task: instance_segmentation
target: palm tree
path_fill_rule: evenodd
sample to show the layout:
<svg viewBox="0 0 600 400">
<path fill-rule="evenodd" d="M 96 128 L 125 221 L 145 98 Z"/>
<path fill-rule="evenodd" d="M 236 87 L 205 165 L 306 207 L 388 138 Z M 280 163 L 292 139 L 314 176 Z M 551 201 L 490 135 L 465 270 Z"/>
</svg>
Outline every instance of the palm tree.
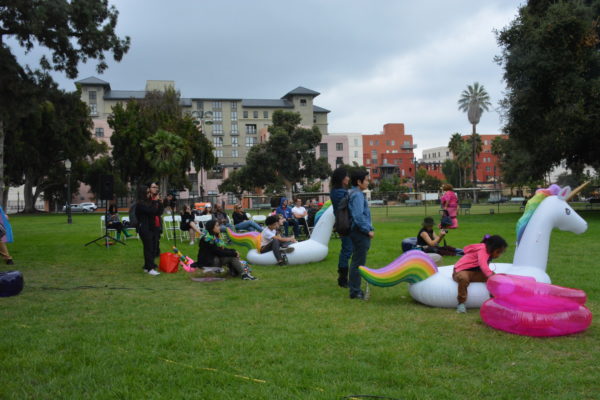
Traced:
<svg viewBox="0 0 600 400">
<path fill-rule="evenodd" d="M 468 85 L 466 90 L 463 91 L 459 100 L 458 99 L 459 110 L 467 113 L 468 119 L 472 126 L 472 136 L 476 135 L 476 126 L 480 121 L 483 111 L 488 111 L 491 105 L 489 96 L 484 87 L 477 82 L 472 85 Z M 477 182 L 475 165 L 476 153 L 476 141 L 471 141 L 472 147 L 472 167 L 473 183 Z"/>
<path fill-rule="evenodd" d="M 456 160 L 459 166 L 463 171 L 464 175 L 463 179 L 463 183 L 466 183 L 470 161 L 471 161 L 471 147 L 468 142 L 462 140 L 462 142 L 457 150 L 456 156 Z"/>
<path fill-rule="evenodd" d="M 142 146 L 145 151 L 145 158 L 160 177 L 161 194 L 165 196 L 168 189 L 169 180 L 169 176 L 177 173 L 187 166 L 181 164 L 185 157 L 185 144 L 183 139 L 177 135 L 167 131 L 159 129 L 156 133 L 143 142 Z"/>
<path fill-rule="evenodd" d="M 452 152 L 453 158 L 455 160 L 459 159 L 458 158 L 459 153 L 462 147 L 464 142 L 462 137 L 460 133 L 454 133 L 451 137 L 449 142 L 448 145 L 449 150 Z M 462 186 L 461 181 L 460 167 L 460 163 L 456 162 L 459 166 L 459 186 Z"/>
</svg>

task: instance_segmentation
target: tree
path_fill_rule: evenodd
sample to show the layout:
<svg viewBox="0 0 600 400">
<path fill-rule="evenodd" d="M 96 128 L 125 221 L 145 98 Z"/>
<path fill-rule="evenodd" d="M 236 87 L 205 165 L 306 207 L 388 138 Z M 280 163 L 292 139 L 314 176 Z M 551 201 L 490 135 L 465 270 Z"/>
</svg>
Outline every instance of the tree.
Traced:
<svg viewBox="0 0 600 400">
<path fill-rule="evenodd" d="M 472 154 L 471 147 L 469 143 L 464 140 L 458 149 L 456 156 L 456 160 L 463 173 L 463 179 L 462 181 L 464 186 L 467 186 L 468 173 L 472 158 L 471 159 Z"/>
<path fill-rule="evenodd" d="M 503 53 L 496 59 L 504 69 L 504 77 L 507 87 L 506 96 L 501 103 L 506 115 L 505 131 L 509 134 L 512 149 L 523 149 L 529 156 L 528 162 L 523 165 L 531 179 L 541 179 L 554 166 L 559 165 L 563 160 L 576 175 L 580 175 L 584 165 L 600 167 L 600 136 L 596 133 L 600 122 L 600 38 L 600 1 L 560 1 L 538 0 L 529 2 L 519 9 L 519 14 L 512 23 L 497 34 L 497 39 Z M 505 166 L 514 155 L 508 153 Z"/>
<path fill-rule="evenodd" d="M 320 130 L 315 125 L 310 129 L 299 127 L 301 117 L 299 113 L 278 110 L 273 113 L 273 125 L 269 127 L 270 137 L 266 142 L 253 146 L 247 155 L 246 164 L 243 168 L 244 172 L 251 171 L 247 175 L 254 187 L 263 187 L 275 180 L 279 180 L 286 186 L 286 197 L 291 198 L 293 185 L 306 179 L 320 178 L 325 179 L 330 175 L 331 171 L 326 159 L 322 158 L 316 159 L 315 150 L 322 138 Z"/>
<path fill-rule="evenodd" d="M 448 147 L 452 154 L 454 160 L 458 160 L 459 154 L 462 150 L 464 146 L 464 142 L 463 138 L 461 134 L 457 132 L 452 135 L 448 144 Z M 457 162 L 456 164 L 458 168 L 458 176 L 457 187 L 462 187 L 462 177 L 460 171 L 461 165 Z M 448 180 L 448 175 L 446 175 L 446 176 Z"/>
<path fill-rule="evenodd" d="M 243 169 L 238 169 L 230 173 L 227 179 L 226 179 L 217 187 L 221 193 L 233 193 L 241 203 L 244 191 L 250 191 L 254 188 L 250 185 L 251 179 L 246 175 L 248 171 Z"/>
<path fill-rule="evenodd" d="M 454 160 L 447 159 L 442 165 L 442 173 L 444 174 L 446 181 L 455 187 L 460 187 L 460 168 L 457 162 Z"/>
<path fill-rule="evenodd" d="M 51 54 L 50 60 L 44 55 L 40 61 L 41 69 L 48 70 L 64 71 L 69 78 L 77 77 L 79 62 L 94 59 L 98 59 L 97 69 L 100 74 L 108 67 L 106 63 L 106 53 L 112 53 L 114 60 L 119 61 L 128 50 L 130 43 L 129 37 L 122 39 L 115 34 L 118 12 L 114 6 L 108 7 L 108 0 L 86 0 L 70 1 L 66 0 L 42 1 L 14 0 L 8 5 L 0 5 L 0 48 L 2 52 L 0 59 L 0 86 L 10 85 L 10 90 L 0 90 L 0 166 L 0 198 L 2 198 L 5 184 L 4 179 L 4 143 L 5 137 L 4 128 L 5 122 L 11 115 L 11 109 L 5 105 L 10 102 L 16 105 L 22 105 L 27 102 L 26 93 L 20 90 L 19 82 L 14 81 L 15 77 L 23 75 L 22 71 L 10 49 L 4 42 L 6 38 L 13 37 L 28 52 L 37 44 L 49 50 Z"/>
<path fill-rule="evenodd" d="M 458 99 L 459 109 L 460 110 L 467 113 L 468 119 L 472 126 L 472 137 L 476 136 L 476 126 L 480 121 L 483 111 L 488 111 L 491 104 L 489 100 L 489 96 L 484 87 L 477 82 L 472 85 L 468 85 L 466 90 L 463 91 L 459 100 Z M 476 172 L 476 141 L 471 141 L 472 157 L 472 180 L 474 184 L 477 181 Z"/>
<path fill-rule="evenodd" d="M 184 149 L 185 143 L 184 139 L 170 132 L 160 129 L 156 133 L 145 140 L 142 144 L 144 155 L 149 164 L 160 178 L 160 186 L 164 197 L 169 189 L 169 176 L 177 174 L 181 170 L 187 170 L 186 159 L 186 153 Z"/>
</svg>

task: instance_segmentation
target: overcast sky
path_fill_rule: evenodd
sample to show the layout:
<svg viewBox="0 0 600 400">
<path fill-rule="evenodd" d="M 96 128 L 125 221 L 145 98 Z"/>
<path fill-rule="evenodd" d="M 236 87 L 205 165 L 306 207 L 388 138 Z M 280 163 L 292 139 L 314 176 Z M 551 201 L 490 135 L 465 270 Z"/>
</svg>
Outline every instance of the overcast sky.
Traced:
<svg viewBox="0 0 600 400">
<path fill-rule="evenodd" d="M 109 0 L 120 12 L 118 32 L 131 37 L 131 48 L 120 63 L 112 61 L 104 74 L 98 76 L 93 63 L 81 65 L 79 79 L 96 76 L 109 82 L 114 90 L 143 90 L 147 79 L 174 80 L 183 97 L 279 98 L 299 85 L 321 92 L 314 103 L 329 110 L 329 132 L 379 133 L 385 123 L 405 123 L 406 133 L 414 135 L 418 156 L 422 149 L 445 145 L 453 132 L 471 133 L 466 115 L 457 110 L 457 100 L 467 85 L 477 81 L 484 85 L 491 97 L 494 110 L 503 94 L 502 69 L 492 59 L 500 53 L 494 32 L 507 26 L 516 16 L 520 1 L 498 0 L 407 1 L 395 0 L 308 0 L 297 2 L 278 0 L 223 0 L 219 1 Z M 483 115 L 477 132 L 483 134 L 497 134 L 502 130 L 499 112 L 491 111 Z M 73 82 L 57 72 L 54 77 L 64 89 L 73 90 Z M 21 59 L 36 66 L 41 52 L 35 51 Z M 14 42 L 9 42 L 14 52 L 18 51 Z"/>
</svg>

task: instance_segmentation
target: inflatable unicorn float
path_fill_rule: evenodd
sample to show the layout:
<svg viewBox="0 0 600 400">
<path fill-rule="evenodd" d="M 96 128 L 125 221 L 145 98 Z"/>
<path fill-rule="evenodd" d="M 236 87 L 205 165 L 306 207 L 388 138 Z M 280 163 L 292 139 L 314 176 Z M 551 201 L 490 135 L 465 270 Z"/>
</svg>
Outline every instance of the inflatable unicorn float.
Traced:
<svg viewBox="0 0 600 400">
<path fill-rule="evenodd" d="M 327 201 L 315 216 L 315 225 L 309 239 L 298 243 L 294 243 L 289 246 L 294 248 L 293 252 L 286 254 L 288 260 L 288 264 L 292 265 L 303 264 L 322 261 L 327 255 L 329 251 L 328 245 L 335 220 L 330 201 Z M 227 232 L 233 244 L 241 245 L 250 248 L 246 257 L 249 263 L 259 265 L 276 265 L 277 261 L 272 251 L 260 253 L 261 233 L 257 232 L 236 233 L 228 228 Z"/>
<path fill-rule="evenodd" d="M 539 189 L 528 202 L 523 215 L 516 225 L 517 245 L 512 264 L 504 263 L 491 263 L 489 267 L 497 273 L 516 275 L 534 278 L 536 282 L 548 284 L 552 281 L 546 272 L 550 236 L 553 228 L 580 234 L 587 230 L 587 224 L 572 208 L 568 202 L 584 185 L 572 191 L 569 187 L 561 188 L 555 184 L 546 189 Z M 363 266 L 359 267 L 361 275 L 370 283 L 377 286 L 390 286 L 403 282 L 408 282 L 410 295 L 418 302 L 435 307 L 451 308 L 457 306 L 457 283 L 452 279 L 453 265 L 438 268 L 426 254 L 420 251 L 412 250 L 404 254 L 382 269 L 371 269 Z M 470 283 L 466 308 L 478 308 L 491 297 L 485 283 Z"/>
</svg>

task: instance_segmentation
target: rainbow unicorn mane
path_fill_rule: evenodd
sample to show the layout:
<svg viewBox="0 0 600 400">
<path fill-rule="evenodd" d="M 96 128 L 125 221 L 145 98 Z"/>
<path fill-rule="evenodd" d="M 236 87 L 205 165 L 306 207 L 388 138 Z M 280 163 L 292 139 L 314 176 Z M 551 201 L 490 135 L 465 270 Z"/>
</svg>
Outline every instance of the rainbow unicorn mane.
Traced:
<svg viewBox="0 0 600 400">
<path fill-rule="evenodd" d="M 331 200 L 327 200 L 323 205 L 321 209 L 315 214 L 314 225 L 315 227 L 319 219 L 332 204 Z"/>
<path fill-rule="evenodd" d="M 560 191 L 560 187 L 554 184 L 546 189 L 538 189 L 535 194 L 527 203 L 523 214 L 518 221 L 516 226 L 517 244 L 519 243 L 528 223 L 535 212 L 541 203 L 548 197 L 553 195 L 557 195 Z"/>
<path fill-rule="evenodd" d="M 237 233 L 233 232 L 230 228 L 227 228 L 227 233 L 231 240 L 234 245 L 240 245 L 248 248 L 249 249 L 253 249 L 260 250 L 261 244 L 261 232 L 253 232 Z"/>
<path fill-rule="evenodd" d="M 418 250 L 412 250 L 403 254 L 387 266 L 380 269 L 372 269 L 362 266 L 359 267 L 359 271 L 362 277 L 370 283 L 376 286 L 386 287 L 393 286 L 402 282 L 406 282 L 413 284 L 424 280 L 439 271 L 434 261 L 423 252 Z"/>
</svg>

